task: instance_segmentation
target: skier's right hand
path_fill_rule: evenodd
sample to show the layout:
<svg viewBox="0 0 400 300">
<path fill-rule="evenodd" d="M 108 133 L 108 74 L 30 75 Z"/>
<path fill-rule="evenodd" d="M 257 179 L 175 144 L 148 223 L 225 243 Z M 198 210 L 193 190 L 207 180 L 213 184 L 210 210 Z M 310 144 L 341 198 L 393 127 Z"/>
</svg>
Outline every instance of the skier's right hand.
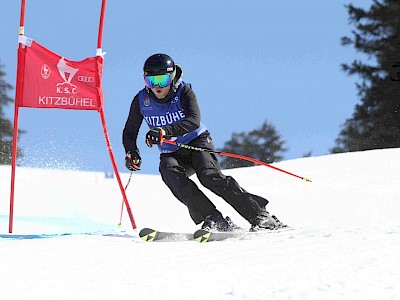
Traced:
<svg viewBox="0 0 400 300">
<path fill-rule="evenodd" d="M 140 170 L 140 166 L 142 161 L 138 149 L 136 149 L 132 151 L 128 151 L 125 158 L 125 165 L 129 171 L 138 171 Z"/>
</svg>

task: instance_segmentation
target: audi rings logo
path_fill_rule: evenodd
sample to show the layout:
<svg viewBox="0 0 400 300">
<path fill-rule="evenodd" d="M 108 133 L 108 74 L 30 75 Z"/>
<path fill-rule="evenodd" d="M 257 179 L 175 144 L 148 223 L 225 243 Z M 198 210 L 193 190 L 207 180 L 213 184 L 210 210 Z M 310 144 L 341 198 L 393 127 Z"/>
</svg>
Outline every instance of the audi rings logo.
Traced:
<svg viewBox="0 0 400 300">
<path fill-rule="evenodd" d="M 94 82 L 94 77 L 88 76 L 78 76 L 78 81 L 83 82 L 91 83 Z"/>
</svg>

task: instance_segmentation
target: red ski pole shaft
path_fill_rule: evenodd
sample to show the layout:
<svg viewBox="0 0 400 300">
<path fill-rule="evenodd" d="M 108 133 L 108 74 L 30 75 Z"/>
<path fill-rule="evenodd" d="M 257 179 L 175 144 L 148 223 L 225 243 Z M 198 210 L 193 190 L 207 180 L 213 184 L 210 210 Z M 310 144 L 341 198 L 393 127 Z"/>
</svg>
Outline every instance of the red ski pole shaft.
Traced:
<svg viewBox="0 0 400 300">
<path fill-rule="evenodd" d="M 179 147 L 197 151 L 203 151 L 213 153 L 224 156 L 236 158 L 249 161 L 258 164 L 265 166 L 284 173 L 295 177 L 303 180 L 307 182 L 312 182 L 311 180 L 305 177 L 300 176 L 284 170 L 273 166 L 271 165 L 256 159 L 242 155 L 225 152 L 212 150 L 188 145 L 179 143 L 175 141 L 164 139 L 163 142 L 169 144 L 176 145 Z"/>
</svg>

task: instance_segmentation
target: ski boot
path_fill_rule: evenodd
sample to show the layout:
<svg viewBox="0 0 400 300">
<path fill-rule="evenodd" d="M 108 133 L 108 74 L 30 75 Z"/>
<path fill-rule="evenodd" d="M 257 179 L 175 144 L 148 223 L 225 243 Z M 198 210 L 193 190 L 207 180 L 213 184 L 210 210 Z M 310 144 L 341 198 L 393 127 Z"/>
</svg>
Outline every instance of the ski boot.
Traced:
<svg viewBox="0 0 400 300">
<path fill-rule="evenodd" d="M 233 223 L 229 217 L 225 219 L 220 212 L 217 210 L 207 216 L 204 221 L 202 225 L 201 229 L 212 231 L 233 231 L 233 230 L 238 227 Z"/>
<path fill-rule="evenodd" d="M 283 224 L 277 217 L 273 215 L 271 216 L 265 208 L 263 208 L 261 214 L 257 216 L 255 221 L 252 225 L 250 229 L 250 231 L 266 230 L 275 230 L 275 229 L 287 227 L 287 225 Z"/>
<path fill-rule="evenodd" d="M 278 225 L 278 228 L 284 228 L 289 226 L 284 224 L 274 215 L 270 216 L 273 218 Z"/>
<path fill-rule="evenodd" d="M 240 227 L 234 223 L 233 222 L 229 216 L 226 216 L 225 218 L 228 223 L 228 225 L 229 225 L 231 229 L 230 231 L 242 230 L 243 228 Z"/>
</svg>

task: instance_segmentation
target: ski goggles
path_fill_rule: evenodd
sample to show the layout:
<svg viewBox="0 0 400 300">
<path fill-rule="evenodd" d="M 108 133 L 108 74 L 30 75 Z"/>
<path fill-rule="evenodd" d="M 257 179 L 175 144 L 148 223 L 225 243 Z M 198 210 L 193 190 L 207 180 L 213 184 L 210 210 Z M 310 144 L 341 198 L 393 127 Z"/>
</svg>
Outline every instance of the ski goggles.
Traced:
<svg viewBox="0 0 400 300">
<path fill-rule="evenodd" d="M 161 75 L 145 75 L 144 78 L 147 88 L 148 87 L 151 89 L 155 87 L 156 86 L 163 88 L 171 84 L 171 74 L 169 73 Z"/>
</svg>

